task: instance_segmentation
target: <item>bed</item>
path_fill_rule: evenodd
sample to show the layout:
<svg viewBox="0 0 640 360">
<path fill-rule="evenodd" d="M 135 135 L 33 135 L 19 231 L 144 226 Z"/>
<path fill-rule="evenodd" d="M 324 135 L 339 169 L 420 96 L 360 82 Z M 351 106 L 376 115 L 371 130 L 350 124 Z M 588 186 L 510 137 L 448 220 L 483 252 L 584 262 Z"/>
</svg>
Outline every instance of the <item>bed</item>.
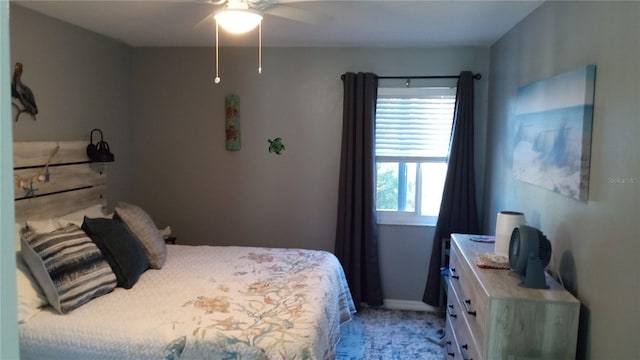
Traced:
<svg viewBox="0 0 640 360">
<path fill-rule="evenodd" d="M 326 251 L 299 249 L 170 245 L 154 243 L 159 254 L 149 255 L 140 235 L 127 217 L 127 204 L 117 205 L 115 215 L 103 213 L 106 202 L 106 165 L 88 162 L 84 150 L 87 144 L 83 142 L 29 142 L 14 144 L 14 162 L 17 234 L 22 235 L 17 255 L 20 352 L 22 359 L 333 359 L 341 322 L 349 321 L 355 309 L 340 263 L 334 255 Z M 48 257 L 41 255 L 46 241 L 60 245 L 61 238 L 87 242 L 94 247 L 113 271 L 100 276 L 102 290 L 77 303 L 67 302 L 51 268 L 46 274 Z M 117 224 L 124 224 L 128 235 L 113 241 L 116 232 L 109 226 L 110 243 L 104 243 L 93 236 L 100 233 L 94 225 Z M 116 263 L 125 255 L 113 256 L 123 244 L 138 244 L 126 249 L 127 262 Z M 44 276 L 34 263 L 35 259 L 44 265 Z M 91 275 L 99 273 L 92 262 Z M 139 241 L 120 240 L 134 238 Z"/>
</svg>

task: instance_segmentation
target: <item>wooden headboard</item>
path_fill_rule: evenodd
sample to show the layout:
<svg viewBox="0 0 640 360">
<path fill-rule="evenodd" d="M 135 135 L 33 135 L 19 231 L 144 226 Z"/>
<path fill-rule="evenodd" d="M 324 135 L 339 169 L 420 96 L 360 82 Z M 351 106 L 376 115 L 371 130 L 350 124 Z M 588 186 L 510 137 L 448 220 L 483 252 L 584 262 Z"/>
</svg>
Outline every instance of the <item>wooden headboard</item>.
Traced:
<svg viewBox="0 0 640 360">
<path fill-rule="evenodd" d="M 91 162 L 86 154 L 87 141 L 48 141 L 46 142 L 14 142 L 14 193 L 16 222 L 43 219 L 59 216 L 99 203 L 106 207 L 107 201 L 107 187 L 106 164 Z M 48 175 L 45 170 L 48 161 Z"/>
</svg>

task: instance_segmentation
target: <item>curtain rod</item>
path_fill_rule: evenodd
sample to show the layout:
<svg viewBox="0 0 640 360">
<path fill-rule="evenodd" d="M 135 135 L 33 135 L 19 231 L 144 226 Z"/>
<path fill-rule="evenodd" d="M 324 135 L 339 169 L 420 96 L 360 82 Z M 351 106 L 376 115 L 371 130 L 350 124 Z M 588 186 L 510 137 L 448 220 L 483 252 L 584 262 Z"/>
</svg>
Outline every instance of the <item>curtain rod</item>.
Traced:
<svg viewBox="0 0 640 360">
<path fill-rule="evenodd" d="M 443 75 L 439 76 L 378 76 L 379 79 L 439 79 L 454 78 L 456 79 L 460 77 L 459 75 Z M 477 80 L 481 79 L 481 74 L 473 74 L 473 78 Z"/>
<path fill-rule="evenodd" d="M 439 76 L 377 76 L 378 79 L 443 79 L 452 78 L 458 79 L 460 75 L 441 75 Z M 474 80 L 480 80 L 482 75 L 478 73 L 473 75 Z M 341 75 L 341 79 L 344 80 L 344 75 Z"/>
</svg>

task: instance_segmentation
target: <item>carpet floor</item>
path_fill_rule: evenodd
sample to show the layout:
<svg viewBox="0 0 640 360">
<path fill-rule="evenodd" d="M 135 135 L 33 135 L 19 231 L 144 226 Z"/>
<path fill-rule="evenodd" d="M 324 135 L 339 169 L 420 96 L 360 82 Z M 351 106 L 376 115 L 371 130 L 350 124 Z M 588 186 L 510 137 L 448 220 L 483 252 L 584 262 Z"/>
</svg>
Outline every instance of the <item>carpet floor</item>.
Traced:
<svg viewBox="0 0 640 360">
<path fill-rule="evenodd" d="M 357 312 L 353 319 L 341 326 L 341 337 L 337 347 L 337 353 L 336 360 L 411 360 L 415 359 L 426 360 L 445 360 L 444 348 L 430 339 L 440 339 L 445 324 L 443 315 L 425 312 L 364 308 Z"/>
</svg>

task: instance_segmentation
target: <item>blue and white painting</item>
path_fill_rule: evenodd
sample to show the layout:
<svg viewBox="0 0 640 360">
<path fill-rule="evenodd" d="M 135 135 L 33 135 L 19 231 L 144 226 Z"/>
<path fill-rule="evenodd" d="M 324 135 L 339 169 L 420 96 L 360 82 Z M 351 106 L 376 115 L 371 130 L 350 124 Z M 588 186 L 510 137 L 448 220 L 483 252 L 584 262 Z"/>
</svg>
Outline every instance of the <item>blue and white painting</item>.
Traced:
<svg viewBox="0 0 640 360">
<path fill-rule="evenodd" d="M 583 67 L 523 86 L 518 89 L 515 116 L 515 135 L 513 145 L 513 175 L 515 179 L 542 187 L 577 200 L 586 201 L 588 197 L 594 93 L 596 66 L 591 64 Z"/>
</svg>

